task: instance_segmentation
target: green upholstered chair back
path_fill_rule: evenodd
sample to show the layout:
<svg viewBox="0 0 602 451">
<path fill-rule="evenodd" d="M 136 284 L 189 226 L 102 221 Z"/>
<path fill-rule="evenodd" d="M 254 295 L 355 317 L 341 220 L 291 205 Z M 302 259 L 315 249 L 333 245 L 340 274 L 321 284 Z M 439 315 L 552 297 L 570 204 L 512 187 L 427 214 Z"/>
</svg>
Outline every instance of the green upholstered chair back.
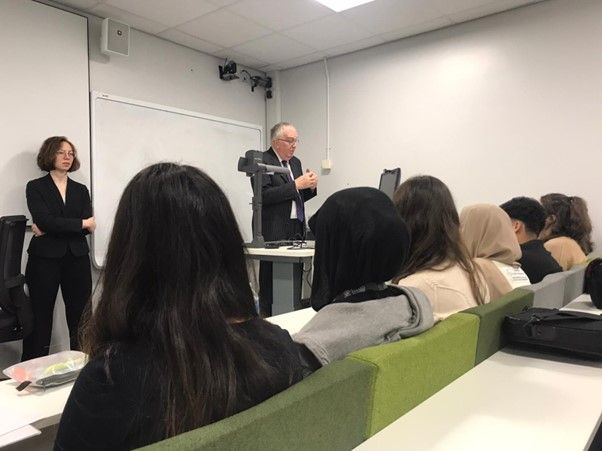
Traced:
<svg viewBox="0 0 602 451">
<path fill-rule="evenodd" d="M 566 280 L 566 272 L 560 272 L 547 275 L 539 282 L 535 284 L 523 287 L 521 288 L 534 292 L 533 303 L 533 307 L 554 308 L 560 308 L 565 304 L 564 300 Z"/>
<path fill-rule="evenodd" d="M 476 352 L 475 365 L 483 361 L 505 346 L 506 342 L 502 333 L 502 325 L 506 315 L 522 311 L 526 307 L 532 307 L 534 292 L 521 288 L 517 288 L 500 298 L 490 303 L 468 309 L 463 311 L 464 314 L 471 314 L 479 317 L 480 321 L 478 336 L 478 340 Z"/>
<path fill-rule="evenodd" d="M 374 394 L 368 428 L 368 437 L 373 435 L 463 374 L 474 366 L 478 329 L 478 318 L 474 315 L 459 313 L 449 317 L 422 334 L 393 343 L 366 348 L 352 353 L 345 359 L 365 363 L 374 367 L 376 371 L 373 390 Z M 403 443 L 402 437 L 399 444 Z"/>
<path fill-rule="evenodd" d="M 158 451 L 225 450 L 348 450 L 358 445 L 367 438 L 365 434 L 371 397 L 371 389 L 375 373 L 373 368 L 360 362 L 343 360 L 326 366 L 297 384 L 252 408 L 218 422 L 148 446 L 141 449 Z"/>
</svg>

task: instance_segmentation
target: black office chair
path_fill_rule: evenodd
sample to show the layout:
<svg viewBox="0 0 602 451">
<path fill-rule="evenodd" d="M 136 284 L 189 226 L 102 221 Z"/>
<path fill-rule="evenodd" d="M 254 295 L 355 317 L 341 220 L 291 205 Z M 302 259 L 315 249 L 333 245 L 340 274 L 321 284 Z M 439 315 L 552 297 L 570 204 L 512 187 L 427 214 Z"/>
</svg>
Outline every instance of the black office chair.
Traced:
<svg viewBox="0 0 602 451">
<path fill-rule="evenodd" d="M 26 217 L 22 215 L 15 216 L 0 217 L 0 342 L 5 342 L 19 340 L 30 334 L 33 328 L 33 315 L 30 300 L 24 291 L 25 277 L 21 272 L 21 260 L 23 248 L 26 223 Z"/>
</svg>

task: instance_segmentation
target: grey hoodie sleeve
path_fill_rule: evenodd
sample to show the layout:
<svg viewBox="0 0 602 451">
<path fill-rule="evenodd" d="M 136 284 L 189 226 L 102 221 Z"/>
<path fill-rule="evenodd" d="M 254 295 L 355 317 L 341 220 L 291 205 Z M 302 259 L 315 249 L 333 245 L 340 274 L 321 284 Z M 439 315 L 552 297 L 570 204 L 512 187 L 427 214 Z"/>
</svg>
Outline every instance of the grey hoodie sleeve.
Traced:
<svg viewBox="0 0 602 451">
<path fill-rule="evenodd" d="M 418 334 L 432 327 L 434 323 L 431 306 L 425 295 L 419 289 L 399 287 L 404 294 L 393 297 L 354 303 L 333 303 L 322 308 L 292 339 L 306 346 L 316 357 L 322 365 L 342 359 L 349 353 L 366 347 L 395 341 Z"/>
</svg>

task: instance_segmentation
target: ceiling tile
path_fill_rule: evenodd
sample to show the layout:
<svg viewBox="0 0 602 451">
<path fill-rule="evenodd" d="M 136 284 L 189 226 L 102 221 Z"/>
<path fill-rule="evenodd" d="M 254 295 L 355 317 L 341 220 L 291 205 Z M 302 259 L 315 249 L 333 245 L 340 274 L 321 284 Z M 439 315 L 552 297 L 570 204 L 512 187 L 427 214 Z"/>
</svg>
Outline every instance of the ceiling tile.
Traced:
<svg viewBox="0 0 602 451">
<path fill-rule="evenodd" d="M 100 3 L 89 11 L 93 14 L 105 18 L 111 18 L 122 22 L 132 27 L 146 32 L 152 34 L 156 34 L 168 28 L 166 25 L 149 20 L 131 13 L 109 5 Z"/>
<path fill-rule="evenodd" d="M 248 42 L 244 43 L 233 48 L 236 51 L 251 56 L 269 63 L 273 63 L 298 57 L 312 53 L 316 51 L 316 49 L 298 42 L 286 36 L 276 33 Z"/>
<path fill-rule="evenodd" d="M 410 26 L 417 23 L 422 23 L 442 16 L 430 3 L 424 0 L 376 0 L 376 1 L 359 6 L 340 13 L 345 17 L 350 19 L 357 24 L 370 31 L 374 34 L 381 34 Z"/>
<path fill-rule="evenodd" d="M 498 0 L 452 0 L 454 1 L 446 0 L 429 0 L 432 6 L 437 9 L 440 13 L 445 15 L 454 13 L 465 10 L 479 7 L 488 4 L 488 3 L 499 2 Z"/>
<path fill-rule="evenodd" d="M 98 0 L 55 0 L 59 3 L 73 8 L 77 10 L 88 10 L 101 2 Z"/>
<path fill-rule="evenodd" d="M 329 57 L 341 55 L 382 44 L 386 41 L 382 38 L 377 36 L 371 36 L 371 37 L 353 42 L 351 43 L 327 49 L 322 52 Z"/>
<path fill-rule="evenodd" d="M 230 5 L 236 3 L 241 0 L 206 0 L 209 2 L 216 5 L 217 6 L 222 7 Z"/>
<path fill-rule="evenodd" d="M 213 53 L 215 57 L 216 56 L 223 59 L 227 58 L 232 60 L 239 64 L 250 68 L 259 69 L 265 67 L 268 63 L 264 61 L 258 59 L 251 56 L 242 54 L 231 49 L 224 49 Z"/>
<path fill-rule="evenodd" d="M 154 0 L 105 0 L 106 4 L 116 7 L 153 21 L 164 24 L 171 27 L 184 23 L 215 10 L 220 7 L 203 0 L 180 0 L 176 1 Z"/>
<path fill-rule="evenodd" d="M 313 0 L 243 0 L 227 8 L 228 9 L 259 24 L 277 31 L 293 27 L 334 13 L 333 11 L 319 4 Z"/>
<path fill-rule="evenodd" d="M 298 41 L 320 50 L 351 43 L 371 36 L 371 34 L 349 21 L 339 15 L 333 15 L 283 31 L 282 33 Z"/>
<path fill-rule="evenodd" d="M 168 40 L 202 52 L 212 54 L 222 49 L 223 48 L 218 46 L 175 29 L 170 29 L 158 34 L 158 36 Z"/>
<path fill-rule="evenodd" d="M 384 40 L 388 42 L 423 33 L 446 27 L 453 24 L 452 20 L 447 17 L 442 17 L 419 24 L 414 25 L 380 35 Z"/>
<path fill-rule="evenodd" d="M 178 29 L 201 39 L 214 43 L 223 47 L 232 47 L 241 43 L 264 36 L 271 33 L 271 30 L 265 28 L 251 22 L 225 9 L 221 9 L 205 15 L 188 23 L 178 26 Z"/>
<path fill-rule="evenodd" d="M 314 52 L 314 53 L 300 57 L 288 60 L 273 64 L 263 68 L 264 71 L 269 72 L 267 71 L 281 70 L 315 62 L 323 59 L 325 55 L 321 52 Z"/>
<path fill-rule="evenodd" d="M 459 23 L 482 17 L 521 6 L 539 1 L 527 0 L 497 0 L 497 1 L 483 5 L 479 7 L 469 9 L 450 14 L 449 15 L 450 19 L 455 23 Z"/>
</svg>

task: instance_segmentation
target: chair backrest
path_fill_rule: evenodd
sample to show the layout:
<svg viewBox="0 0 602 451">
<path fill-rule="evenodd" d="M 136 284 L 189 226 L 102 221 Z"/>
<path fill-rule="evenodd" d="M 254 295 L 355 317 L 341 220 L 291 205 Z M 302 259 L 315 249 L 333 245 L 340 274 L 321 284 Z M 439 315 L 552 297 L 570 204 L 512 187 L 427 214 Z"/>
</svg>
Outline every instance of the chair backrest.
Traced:
<svg viewBox="0 0 602 451">
<path fill-rule="evenodd" d="M 4 342 L 18 340 L 28 335 L 33 328 L 33 316 L 30 302 L 24 291 L 25 278 L 21 273 L 21 260 L 23 248 L 26 223 L 26 218 L 22 215 L 16 216 L 6 216 L 0 218 L 0 342 Z"/>
<path fill-rule="evenodd" d="M 522 287 L 515 289 L 503 296 L 492 302 L 465 310 L 464 309 L 463 313 L 475 315 L 479 317 L 479 329 L 477 346 L 475 360 L 475 366 L 488 358 L 506 345 L 506 341 L 502 331 L 502 325 L 506 315 L 520 312 L 526 307 L 531 307 L 534 295 L 531 291 L 524 289 L 528 287 Z"/>
<path fill-rule="evenodd" d="M 474 366 L 479 324 L 478 317 L 457 312 L 424 333 L 392 343 L 365 348 L 351 353 L 344 360 L 353 360 L 373 366 L 377 371 L 372 387 L 374 392 L 367 436 L 372 436 L 466 372 Z M 402 437 L 399 444 L 403 443 Z"/>
<path fill-rule="evenodd" d="M 533 304 L 534 307 L 552 308 L 559 308 L 566 304 L 565 300 L 565 288 L 567 277 L 566 272 L 560 272 L 547 275 L 540 282 L 523 288 L 534 293 Z"/>
<path fill-rule="evenodd" d="M 273 450 L 350 450 L 365 440 L 375 374 L 375 368 L 360 362 L 344 360 L 332 363 L 320 369 L 305 379 L 260 404 L 233 416 L 212 424 L 142 448 L 149 451 L 159 451 L 230 450 L 268 451 Z"/>
<path fill-rule="evenodd" d="M 21 262 L 26 224 L 26 217 L 22 215 L 6 216 L 0 218 L 0 283 L 21 275 Z"/>
<path fill-rule="evenodd" d="M 565 284 L 564 293 L 563 305 L 567 304 L 582 294 L 584 290 L 584 284 L 585 270 L 588 264 L 581 264 L 575 266 L 568 271 L 565 272 L 566 276 L 566 280 Z"/>
</svg>

